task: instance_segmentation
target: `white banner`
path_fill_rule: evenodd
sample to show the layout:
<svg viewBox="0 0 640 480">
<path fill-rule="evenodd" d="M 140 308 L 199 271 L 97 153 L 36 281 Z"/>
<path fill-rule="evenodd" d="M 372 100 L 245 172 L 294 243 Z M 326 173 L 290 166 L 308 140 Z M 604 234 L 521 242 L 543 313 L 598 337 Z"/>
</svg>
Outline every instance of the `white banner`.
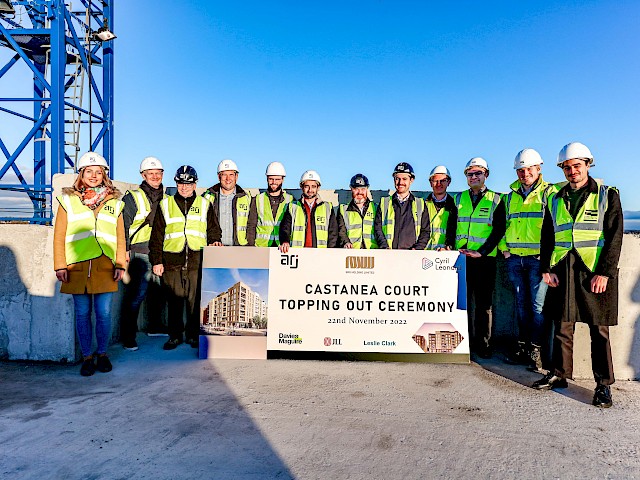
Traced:
<svg viewBox="0 0 640 480">
<path fill-rule="evenodd" d="M 469 340 L 466 307 L 465 261 L 458 252 L 326 249 L 291 249 L 286 256 L 272 248 L 269 259 L 268 326 L 267 347 L 269 351 L 309 351 L 411 354 L 469 354 Z"/>
</svg>

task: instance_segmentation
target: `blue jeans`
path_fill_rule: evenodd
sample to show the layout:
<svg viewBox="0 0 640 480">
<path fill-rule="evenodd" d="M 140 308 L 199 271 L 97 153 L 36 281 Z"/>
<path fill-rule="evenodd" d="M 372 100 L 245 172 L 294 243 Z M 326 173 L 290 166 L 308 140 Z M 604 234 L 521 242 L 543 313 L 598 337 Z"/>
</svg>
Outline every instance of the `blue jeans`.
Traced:
<svg viewBox="0 0 640 480">
<path fill-rule="evenodd" d="M 83 357 L 91 356 L 93 334 L 92 329 L 92 302 L 95 309 L 96 327 L 97 353 L 102 354 L 106 353 L 111 330 L 111 303 L 113 292 L 93 294 L 73 294 L 76 324 L 77 332 Z"/>
<path fill-rule="evenodd" d="M 544 324 L 543 307 L 548 286 L 542 279 L 540 268 L 540 261 L 533 256 L 518 256 L 513 254 L 506 259 L 508 276 L 514 288 L 516 308 L 519 330 L 519 341 L 534 344 L 538 346 L 542 345 Z"/>
</svg>

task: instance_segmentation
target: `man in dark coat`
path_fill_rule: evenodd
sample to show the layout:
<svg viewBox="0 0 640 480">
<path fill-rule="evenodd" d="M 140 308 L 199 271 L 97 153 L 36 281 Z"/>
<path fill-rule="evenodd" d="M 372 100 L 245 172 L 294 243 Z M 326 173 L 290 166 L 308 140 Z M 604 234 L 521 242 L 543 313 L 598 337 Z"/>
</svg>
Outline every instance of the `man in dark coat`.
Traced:
<svg viewBox="0 0 640 480">
<path fill-rule="evenodd" d="M 533 388 L 544 390 L 567 387 L 567 378 L 572 378 L 573 362 L 573 337 L 576 321 L 590 325 L 592 368 L 596 384 L 593 405 L 606 408 L 612 405 L 610 386 L 615 381 L 609 336 L 609 327 L 617 324 L 618 310 L 618 293 L 617 274 L 623 234 L 623 218 L 619 195 L 616 189 L 602 185 L 589 175 L 589 169 L 594 165 L 593 156 L 587 147 L 577 142 L 565 145 L 558 157 L 558 165 L 562 168 L 568 183 L 550 196 L 542 229 L 541 248 L 541 269 L 544 281 L 551 287 L 548 291 L 548 300 L 549 313 L 555 324 L 555 334 L 553 352 L 553 367 L 548 375 L 532 384 Z"/>
</svg>

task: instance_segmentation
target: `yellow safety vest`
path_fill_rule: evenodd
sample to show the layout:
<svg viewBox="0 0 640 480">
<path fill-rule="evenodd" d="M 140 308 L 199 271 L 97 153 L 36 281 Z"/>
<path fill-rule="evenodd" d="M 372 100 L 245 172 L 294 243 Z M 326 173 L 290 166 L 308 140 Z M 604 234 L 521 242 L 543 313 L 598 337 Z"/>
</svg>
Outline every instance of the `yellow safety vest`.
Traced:
<svg viewBox="0 0 640 480">
<path fill-rule="evenodd" d="M 348 205 L 340 205 L 339 210 L 341 215 L 344 220 L 346 231 L 350 242 L 355 249 L 360 249 L 363 241 L 366 249 L 377 249 L 378 245 L 374 233 L 374 223 L 377 207 L 373 202 L 369 202 L 367 209 L 364 213 L 364 219 L 359 212 L 347 210 Z"/>
<path fill-rule="evenodd" d="M 141 228 L 139 227 L 143 224 L 150 212 L 150 204 L 146 194 L 141 188 L 127 192 L 131 194 L 136 204 L 136 214 L 131 225 L 130 226 L 128 234 L 130 238 L 130 244 L 136 244 L 145 243 L 150 240 L 152 225 L 147 224 Z M 166 198 L 165 194 L 162 198 Z"/>
<path fill-rule="evenodd" d="M 393 248 L 393 244 L 395 225 L 395 212 L 392 201 L 392 196 L 381 198 L 381 202 L 380 206 L 382 218 L 382 230 L 388 243 L 389 249 Z M 414 221 L 416 240 L 419 236 L 421 228 L 421 219 L 425 207 L 425 203 L 423 199 L 414 196 L 414 200 L 412 203 L 412 214 Z"/>
<path fill-rule="evenodd" d="M 439 248 L 445 248 L 446 244 L 446 228 L 450 212 L 443 207 L 438 211 L 434 203 L 433 199 L 427 199 L 425 202 L 427 209 L 429 213 L 431 234 L 426 247 L 427 250 L 435 250 Z"/>
<path fill-rule="evenodd" d="M 117 247 L 117 221 L 124 207 L 124 203 L 116 199 L 108 199 L 95 216 L 93 210 L 84 205 L 79 196 L 65 194 L 57 197 L 60 205 L 67 213 L 67 225 L 65 243 L 65 254 L 67 265 L 97 258 L 104 254 L 115 264 Z"/>
<path fill-rule="evenodd" d="M 539 183 L 524 199 L 518 191 L 522 184 L 517 180 L 510 185 L 511 192 L 503 196 L 506 212 L 506 232 L 498 247 L 502 251 L 508 251 L 512 254 L 523 256 L 539 255 L 541 232 L 545 208 L 552 186 L 540 177 Z"/>
<path fill-rule="evenodd" d="M 299 201 L 294 201 L 289 204 L 289 210 L 292 220 L 292 233 L 290 241 L 291 247 L 300 248 L 304 247 L 307 221 L 303 204 Z M 330 202 L 324 202 L 317 206 L 314 212 L 316 244 L 316 248 L 327 248 L 328 240 L 328 231 L 332 205 Z"/>
<path fill-rule="evenodd" d="M 182 213 L 173 196 L 170 196 L 163 199 L 160 204 L 161 210 L 165 220 L 166 225 L 163 246 L 163 251 L 174 253 L 178 253 L 183 251 L 186 243 L 189 249 L 195 251 L 199 251 L 207 245 L 207 214 L 209 202 L 201 196 L 197 196 L 188 211 L 186 216 Z"/>
<path fill-rule="evenodd" d="M 478 250 L 487 240 L 492 230 L 493 218 L 495 211 L 501 200 L 500 196 L 492 191 L 487 189 L 474 210 L 469 190 L 456 194 L 455 201 L 458 212 L 456 235 L 456 249 L 465 248 L 472 250 Z M 489 256 L 495 256 L 498 248 L 494 248 L 489 254 Z"/>
<path fill-rule="evenodd" d="M 598 262 L 604 243 L 604 216 L 608 206 L 608 192 L 611 187 L 599 184 L 598 193 L 590 193 L 578 213 L 574 221 L 566 206 L 564 199 L 557 196 L 557 192 L 552 194 L 549 199 L 555 235 L 555 244 L 551 259 L 551 266 L 555 265 L 563 259 L 570 250 L 575 249 L 587 268 L 593 272 Z"/>
<path fill-rule="evenodd" d="M 234 199 L 235 201 L 235 216 L 236 234 L 239 245 L 243 246 L 247 245 L 247 228 L 251 195 L 245 194 L 240 196 L 236 195 Z M 215 202 L 216 196 L 208 191 L 202 196 L 213 205 Z"/>
<path fill-rule="evenodd" d="M 268 193 L 264 193 L 256 196 L 257 219 L 255 246 L 260 247 L 278 246 L 280 244 L 279 239 L 279 230 L 280 224 L 288 206 L 293 200 L 293 196 L 283 191 L 284 200 L 278 206 L 276 213 L 276 218 L 274 218 L 269 199 Z"/>
</svg>

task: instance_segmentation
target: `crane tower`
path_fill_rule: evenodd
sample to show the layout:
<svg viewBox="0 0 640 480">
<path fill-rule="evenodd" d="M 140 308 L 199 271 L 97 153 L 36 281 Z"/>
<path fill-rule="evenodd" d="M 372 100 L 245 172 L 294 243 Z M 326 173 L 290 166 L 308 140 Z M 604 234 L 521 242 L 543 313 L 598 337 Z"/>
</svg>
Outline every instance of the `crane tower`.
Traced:
<svg viewBox="0 0 640 480">
<path fill-rule="evenodd" d="M 104 155 L 113 173 L 113 32 L 113 0 L 0 0 L 0 220 L 20 220 L 49 225 L 52 215 L 52 179 L 55 174 L 75 172 L 77 159 L 85 151 L 97 151 Z"/>
</svg>

